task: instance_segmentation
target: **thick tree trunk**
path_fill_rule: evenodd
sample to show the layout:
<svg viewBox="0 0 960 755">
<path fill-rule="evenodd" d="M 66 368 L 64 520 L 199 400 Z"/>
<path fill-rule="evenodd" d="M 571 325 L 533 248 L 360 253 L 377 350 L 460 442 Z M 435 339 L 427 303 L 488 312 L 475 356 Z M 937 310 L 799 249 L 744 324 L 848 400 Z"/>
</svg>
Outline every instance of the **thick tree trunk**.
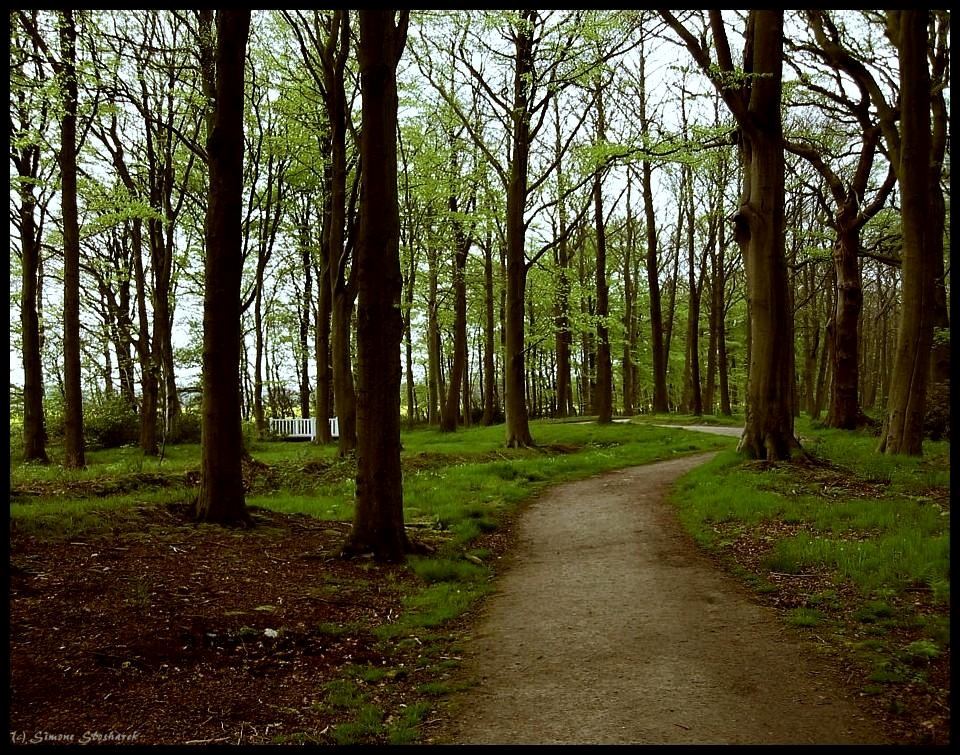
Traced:
<svg viewBox="0 0 960 755">
<path fill-rule="evenodd" d="M 244 60 L 251 15 L 249 10 L 220 10 L 217 16 L 216 93 L 213 130 L 207 137 L 209 180 L 206 228 L 201 465 L 201 481 L 195 511 L 198 520 L 226 524 L 249 524 L 250 518 L 245 505 L 241 461 L 244 453 L 242 437 L 239 377 L 240 349 L 240 301 L 242 272 L 241 229 L 243 170 L 243 150 Z"/>
<path fill-rule="evenodd" d="M 394 11 L 361 10 L 359 51 L 363 124 L 360 144 L 362 165 L 360 219 L 357 253 L 359 299 L 358 308 L 358 357 L 359 373 L 356 505 L 353 525 L 344 548 L 346 554 L 371 552 L 378 561 L 401 561 L 410 545 L 404 528 L 402 482 L 400 458 L 400 419 L 399 408 L 400 374 L 399 351 L 402 333 L 401 297 L 402 279 L 400 270 L 396 140 L 397 114 L 396 67 L 405 42 L 407 13 L 403 11 L 399 28 L 394 26 Z"/>
<path fill-rule="evenodd" d="M 666 372 L 666 356 L 664 348 L 664 329 L 661 306 L 661 296 L 659 276 L 658 244 L 656 230 L 656 221 L 653 204 L 651 175 L 653 170 L 646 160 L 642 168 L 642 186 L 644 201 L 646 236 L 646 269 L 650 303 L 651 346 L 653 363 L 653 386 L 652 409 L 654 413 L 664 413 L 668 411 Z"/>
<path fill-rule="evenodd" d="M 534 69 L 532 24 L 524 23 L 518 30 L 514 39 L 516 47 L 514 78 L 514 100 L 512 146 L 513 150 L 507 192 L 506 247 L 505 360 L 504 370 L 507 447 L 524 447 L 533 445 L 533 439 L 530 433 L 525 393 L 525 361 L 524 312 L 527 269 L 525 253 L 525 223 L 524 212 L 527 196 L 528 165 L 530 142 L 529 88 Z M 521 11 L 526 22 L 531 11 Z"/>
<path fill-rule="evenodd" d="M 76 74 L 76 30 L 72 9 L 62 10 L 60 19 L 61 73 L 63 80 L 63 114 L 61 120 L 61 141 L 59 155 L 61 175 L 61 208 L 63 224 L 64 264 L 64 336 L 63 340 L 65 405 L 64 412 L 65 442 L 65 468 L 82 468 L 86 465 L 83 430 L 83 402 L 81 380 L 80 301 L 80 247 L 77 199 L 77 110 L 78 88 Z"/>
<path fill-rule="evenodd" d="M 927 61 L 927 30 L 928 10 L 889 11 L 899 17 L 899 40 L 901 115 L 900 161 L 897 172 L 901 192 L 902 264 L 902 302 L 893 372 L 890 385 L 889 409 L 878 450 L 887 454 L 921 455 L 923 423 L 933 335 L 936 265 L 934 254 L 940 247 L 930 239 L 930 173 L 916 166 L 929 166 L 931 151 L 930 114 L 930 79 Z"/>
<path fill-rule="evenodd" d="M 799 445 L 794 435 L 793 414 L 794 359 L 793 316 L 789 303 L 784 234 L 784 162 L 780 103 L 781 97 L 783 11 L 752 11 L 753 72 L 759 76 L 752 86 L 749 109 L 751 122 L 743 125 L 745 164 L 743 202 L 735 219 L 737 235 L 744 256 L 751 318 L 751 359 L 747 390 L 746 424 L 738 449 L 753 458 L 772 460 L 788 459 Z"/>
</svg>

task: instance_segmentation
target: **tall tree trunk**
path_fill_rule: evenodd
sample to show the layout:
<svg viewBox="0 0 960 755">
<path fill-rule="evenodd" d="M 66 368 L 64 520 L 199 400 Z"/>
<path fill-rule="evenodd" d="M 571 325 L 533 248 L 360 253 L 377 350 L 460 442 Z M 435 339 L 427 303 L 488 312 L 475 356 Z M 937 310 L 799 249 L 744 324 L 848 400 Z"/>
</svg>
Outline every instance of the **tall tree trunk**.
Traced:
<svg viewBox="0 0 960 755">
<path fill-rule="evenodd" d="M 901 192 L 902 262 L 902 303 L 887 415 L 878 450 L 887 454 L 921 455 L 923 423 L 932 344 L 935 303 L 936 254 L 940 246 L 930 237 L 931 199 L 929 171 L 916 168 L 929 165 L 931 153 L 930 108 L 930 79 L 927 61 L 927 9 L 888 11 L 889 24 L 897 40 L 900 65 L 901 136 L 897 174 Z"/>
<path fill-rule="evenodd" d="M 747 43 L 752 46 L 752 71 L 759 76 L 752 85 L 749 106 L 750 123 L 742 123 L 744 140 L 743 149 L 745 160 L 743 202 L 735 219 L 737 238 L 744 256 L 751 316 L 751 362 L 748 380 L 746 424 L 738 449 L 753 458 L 773 460 L 789 458 L 798 445 L 793 428 L 794 341 L 793 336 L 793 314 L 789 305 L 784 232 L 784 158 L 782 142 L 781 99 L 783 11 L 751 11 L 752 34 Z"/>
<path fill-rule="evenodd" d="M 240 351 L 240 301 L 242 272 L 241 227 L 243 176 L 243 152 L 244 62 L 251 15 L 250 10 L 224 10 L 217 13 L 216 92 L 212 130 L 207 137 L 209 179 L 206 233 L 201 461 L 201 482 L 195 509 L 197 520 L 224 524 L 249 524 L 250 518 L 245 505 L 241 463 L 244 452 L 242 438 L 239 375 Z"/>
<path fill-rule="evenodd" d="M 43 384 L 38 307 L 38 273 L 40 265 L 41 249 L 40 238 L 34 216 L 36 205 L 34 187 L 39 159 L 39 148 L 36 144 L 20 150 L 17 161 L 18 173 L 21 180 L 18 185 L 20 201 L 19 211 L 21 246 L 21 297 L 22 357 L 24 376 L 23 461 L 49 462 L 45 447 L 46 441 L 43 407 Z"/>
<path fill-rule="evenodd" d="M 299 393 L 301 417 L 307 418 L 311 417 L 309 368 L 309 340 L 310 322 L 313 310 L 312 291 L 312 267 L 309 243 L 309 229 L 303 229 L 301 239 L 301 263 L 304 276 L 304 296 L 301 304 L 299 318 L 300 374 L 300 389 Z M 318 416 L 316 421 L 321 422 L 325 421 L 326 417 Z"/>
<path fill-rule="evenodd" d="M 260 439 L 264 438 L 267 432 L 263 400 L 263 371 L 264 349 L 264 326 L 262 312 L 262 286 L 256 285 L 254 304 L 254 387 L 253 400 L 254 418 L 257 435 Z"/>
<path fill-rule="evenodd" d="M 340 430 L 338 454 L 342 457 L 352 453 L 356 447 L 356 397 L 353 380 L 350 338 L 356 282 L 347 278 L 345 236 L 347 192 L 346 129 L 347 106 L 344 85 L 344 74 L 349 48 L 349 13 L 342 9 L 333 12 L 328 43 L 323 52 L 324 95 L 330 129 L 330 200 L 328 238 L 330 287 L 332 296 L 331 351 L 335 405 Z"/>
<path fill-rule="evenodd" d="M 636 335 L 634 316 L 635 293 L 632 275 L 632 263 L 635 239 L 631 202 L 632 178 L 629 170 L 627 174 L 626 205 L 626 238 L 624 247 L 622 272 L 624 289 L 624 314 L 623 318 L 624 336 L 622 363 L 623 413 L 629 417 L 636 412 L 635 369 L 633 358 Z"/>
<path fill-rule="evenodd" d="M 684 166 L 687 173 L 687 181 L 684 192 L 687 205 L 687 214 L 688 280 L 689 296 L 687 326 L 687 368 L 685 372 L 685 381 L 687 385 L 685 400 L 687 411 L 696 416 L 702 416 L 703 407 L 700 380 L 699 343 L 700 290 L 701 283 L 697 280 L 695 264 L 695 210 L 693 194 L 693 175 L 688 166 Z"/>
<path fill-rule="evenodd" d="M 606 276 L 606 238 L 603 213 L 601 176 L 599 170 L 594 179 L 593 187 L 597 249 L 596 272 L 597 312 L 597 388 L 594 398 L 594 410 L 598 417 L 598 423 L 603 424 L 612 422 L 612 371 L 608 330 L 606 323 L 608 312 L 608 288 Z"/>
<path fill-rule="evenodd" d="M 149 327 L 146 304 L 146 283 L 143 264 L 142 220 L 136 217 L 132 222 L 131 230 L 136 288 L 138 327 L 137 349 L 141 375 L 141 392 L 139 446 L 142 452 L 147 455 L 156 455 L 158 451 L 157 430 L 158 392 L 157 377 L 155 372 L 149 333 Z"/>
<path fill-rule="evenodd" d="M 330 404 L 331 371 L 330 360 L 330 334 L 331 294 L 329 286 L 325 284 L 327 271 L 325 258 L 317 270 L 318 288 L 318 301 L 315 328 L 315 346 L 317 370 L 316 389 L 316 403 L 317 435 L 315 441 L 319 444 L 325 444 L 331 441 L 329 422 L 331 417 Z"/>
<path fill-rule="evenodd" d="M 356 504 L 353 525 L 344 549 L 344 553 L 371 552 L 378 561 L 400 561 L 410 546 L 404 527 L 402 483 L 400 456 L 400 420 L 399 409 L 400 374 L 399 351 L 402 333 L 401 297 L 402 277 L 400 270 L 396 140 L 397 112 L 396 68 L 405 42 L 408 12 L 401 12 L 399 25 L 394 25 L 394 10 L 361 10 L 359 56 L 362 99 L 362 128 L 360 145 L 362 166 L 360 220 L 356 263 L 358 267 L 358 361 L 359 369 Z"/>
<path fill-rule="evenodd" d="M 63 340 L 65 404 L 64 413 L 65 437 L 65 468 L 82 468 L 86 465 L 83 431 L 83 402 L 81 380 L 80 301 L 80 247 L 77 199 L 77 111 L 78 89 L 76 74 L 76 30 L 73 11 L 66 9 L 60 12 L 61 73 L 63 78 L 63 114 L 61 120 L 61 141 L 59 155 L 61 178 L 61 207 L 63 223 L 64 261 L 64 336 Z"/>
<path fill-rule="evenodd" d="M 439 326 L 437 315 L 438 303 L 437 292 L 438 286 L 437 251 L 432 246 L 427 248 L 428 276 L 427 309 L 428 373 L 428 424 L 432 426 L 439 426 L 441 422 L 440 400 L 441 388 L 440 372 L 442 355 L 440 343 Z"/>
<path fill-rule="evenodd" d="M 860 249 L 859 228 L 856 223 L 856 208 L 848 202 L 837 213 L 837 236 L 833 254 L 837 285 L 836 301 L 833 320 L 832 377 L 830 404 L 825 424 L 832 428 L 853 429 L 861 425 L 866 419 L 860 407 L 858 391 L 859 377 L 859 323 L 863 300 L 862 287 L 858 259 Z"/>
<path fill-rule="evenodd" d="M 465 277 L 467 256 L 471 241 L 469 235 L 465 233 L 459 221 L 454 218 L 453 223 L 455 250 L 453 264 L 454 321 L 454 338 L 453 361 L 450 373 L 445 409 L 441 418 L 440 428 L 441 432 L 452 432 L 456 430 L 458 418 L 463 377 L 466 373 L 467 345 L 466 281 Z M 459 212 L 456 194 L 449 197 L 449 206 L 452 214 Z"/>
<path fill-rule="evenodd" d="M 534 445 L 529 428 L 525 391 L 525 364 L 524 311 L 527 270 L 525 251 L 525 224 L 524 211 L 527 197 L 528 165 L 530 145 L 530 83 L 534 72 L 532 11 L 520 11 L 523 22 L 514 35 L 515 61 L 513 91 L 512 154 L 507 192 L 506 245 L 505 361 L 504 368 L 506 423 L 506 447 L 524 447 Z"/>
<path fill-rule="evenodd" d="M 495 362 L 494 296 L 493 273 L 493 257 L 492 238 L 488 235 L 484 249 L 484 340 L 483 365 L 484 404 L 482 426 L 489 426 L 494 423 L 496 409 Z"/>
</svg>

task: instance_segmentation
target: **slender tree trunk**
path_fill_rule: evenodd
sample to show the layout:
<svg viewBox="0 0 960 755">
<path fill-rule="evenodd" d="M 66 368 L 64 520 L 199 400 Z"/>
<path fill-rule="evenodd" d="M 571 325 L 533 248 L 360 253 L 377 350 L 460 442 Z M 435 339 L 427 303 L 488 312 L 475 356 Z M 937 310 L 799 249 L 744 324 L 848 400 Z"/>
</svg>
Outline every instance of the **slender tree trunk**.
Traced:
<svg viewBox="0 0 960 755">
<path fill-rule="evenodd" d="M 454 229 L 455 249 L 453 265 L 454 321 L 454 340 L 453 359 L 448 386 L 445 409 L 441 418 L 440 428 L 441 432 L 452 432 L 456 430 L 458 418 L 463 377 L 466 372 L 467 344 L 466 282 L 465 278 L 467 255 L 472 240 L 463 230 L 459 222 L 454 219 Z M 451 213 L 458 212 L 457 198 L 454 194 L 449 201 Z"/>
<path fill-rule="evenodd" d="M 437 259 L 437 251 L 431 247 L 427 249 L 428 274 L 427 311 L 428 371 L 428 424 L 432 426 L 439 426 L 441 422 L 440 401 L 440 365 L 442 357 L 440 343 L 439 326 L 437 316 L 438 301 L 437 296 L 438 282 Z"/>
<path fill-rule="evenodd" d="M 836 273 L 837 291 L 833 322 L 832 373 L 831 399 L 826 421 L 826 426 L 852 430 L 867 420 L 861 411 L 858 392 L 859 376 L 859 324 L 863 298 L 858 259 L 860 245 L 859 232 L 855 222 L 856 209 L 848 204 L 839 211 L 837 221 L 837 238 L 834 249 L 834 264 Z"/>
<path fill-rule="evenodd" d="M 403 523 L 403 500 L 400 455 L 400 419 L 399 408 L 400 374 L 399 351 L 402 333 L 401 297 L 402 277 L 400 269 L 396 139 L 397 113 L 396 67 L 404 46 L 408 12 L 401 12 L 399 26 L 394 26 L 394 10 L 361 10 L 359 51 L 363 124 L 360 143 L 362 165 L 360 221 L 356 263 L 358 267 L 358 335 L 359 369 L 356 504 L 353 525 L 344 548 L 345 553 L 371 552 L 378 561 L 400 561 L 410 546 Z"/>
<path fill-rule="evenodd" d="M 635 292 L 632 276 L 632 264 L 635 238 L 631 202 L 632 178 L 628 170 L 627 177 L 626 210 L 626 238 L 624 247 L 622 272 L 624 289 L 624 314 L 623 318 L 624 338 L 622 361 L 623 411 L 625 415 L 630 416 L 636 412 L 635 369 L 633 358 L 636 337 L 634 307 Z"/>
<path fill-rule="evenodd" d="M 494 309 L 493 259 L 492 238 L 488 235 L 487 242 L 483 249 L 484 255 L 484 343 L 483 366 L 484 404 L 482 426 L 489 426 L 493 424 L 496 410 L 495 365 L 495 348 Z"/>
<path fill-rule="evenodd" d="M 39 146 L 32 145 L 25 149 L 18 163 L 20 205 L 19 210 L 21 245 L 21 299 L 22 355 L 24 375 L 24 390 L 23 451 L 24 461 L 49 462 L 45 447 L 46 439 L 43 408 L 43 384 L 38 307 L 38 273 L 40 264 L 41 246 L 34 215 L 36 206 L 33 181 L 37 170 L 31 168 L 39 163 Z"/>
<path fill-rule="evenodd" d="M 514 98 L 512 145 L 513 151 L 507 190 L 506 247 L 505 361 L 504 370 L 506 422 L 506 447 L 526 447 L 534 444 L 529 428 L 525 391 L 525 364 L 524 311 L 527 270 L 525 251 L 525 224 L 524 211 L 527 197 L 528 165 L 530 142 L 529 86 L 534 70 L 532 12 L 520 11 L 524 22 L 517 31 L 514 38 L 516 48 L 513 92 Z"/>
<path fill-rule="evenodd" d="M 612 371 L 608 330 L 606 323 L 608 312 L 608 287 L 606 277 L 606 238 L 603 215 L 601 176 L 598 172 L 595 177 L 593 190 L 595 211 L 595 224 L 597 236 L 596 284 L 597 300 L 597 388 L 594 400 L 595 411 L 598 416 L 598 423 L 603 424 L 612 422 Z"/>
<path fill-rule="evenodd" d="M 209 180 L 206 228 L 201 466 L 201 481 L 195 512 L 199 520 L 224 524 L 249 524 L 250 518 L 245 505 L 241 463 L 244 452 L 242 439 L 239 375 L 240 351 L 240 301 L 242 270 L 241 231 L 243 172 L 243 151 L 244 61 L 251 16 L 250 10 L 220 10 L 217 16 L 216 95 L 212 129 L 207 138 Z"/>
<path fill-rule="evenodd" d="M 316 403 L 317 435 L 315 440 L 319 444 L 325 444 L 331 441 L 329 422 L 331 415 L 330 389 L 331 385 L 330 340 L 331 295 L 329 286 L 324 283 L 327 273 L 326 262 L 322 262 L 317 272 L 318 286 L 318 301 L 315 328 L 315 344 L 317 371 L 316 388 Z"/>
<path fill-rule="evenodd" d="M 77 110 L 78 88 L 76 74 L 76 31 L 73 10 L 61 10 L 60 25 L 61 65 L 64 110 L 61 120 L 61 142 L 59 156 L 61 175 L 61 207 L 63 223 L 64 261 L 64 336 L 63 340 L 65 403 L 64 417 L 65 433 L 65 468 L 82 468 L 86 465 L 83 431 L 83 404 L 81 380 L 80 301 L 80 247 L 77 199 Z"/>
<path fill-rule="evenodd" d="M 308 242 L 309 229 L 303 229 L 301 243 L 301 263 L 304 276 L 304 298 L 301 304 L 299 320 L 300 370 L 300 410 L 302 418 L 311 418 L 309 370 L 309 339 L 310 321 L 313 309 L 312 294 L 312 267 Z M 319 416 L 317 422 L 324 421 L 325 417 Z"/>
</svg>

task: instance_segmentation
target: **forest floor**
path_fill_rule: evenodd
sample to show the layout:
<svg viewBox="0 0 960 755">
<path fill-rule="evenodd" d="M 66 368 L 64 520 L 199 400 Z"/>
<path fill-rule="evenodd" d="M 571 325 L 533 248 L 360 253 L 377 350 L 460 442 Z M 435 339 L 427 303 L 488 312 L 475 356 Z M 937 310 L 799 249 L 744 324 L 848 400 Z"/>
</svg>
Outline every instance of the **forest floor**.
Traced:
<svg viewBox="0 0 960 755">
<path fill-rule="evenodd" d="M 949 736 L 949 650 L 925 664 L 926 684 L 879 684 L 897 692 L 863 694 L 863 674 L 832 646 L 786 624 L 783 615 L 816 586 L 781 574 L 776 593 L 757 593 L 683 531 L 666 494 L 677 477 L 709 457 L 685 456 L 551 487 L 528 498 L 534 470 L 578 457 L 567 448 L 548 446 L 512 461 L 491 450 L 497 491 L 515 486 L 524 503 L 500 512 L 495 528 L 484 526 L 465 556 L 448 551 L 457 530 L 418 525 L 410 533 L 448 555 L 424 589 L 424 571 L 337 558 L 349 521 L 253 507 L 254 528 L 235 530 L 193 523 L 177 485 L 196 486 L 196 470 L 177 475 L 138 474 L 16 483 L 11 501 L 84 495 L 96 499 L 173 489 L 173 502 L 133 503 L 95 512 L 97 526 L 61 533 L 20 518 L 10 521 L 10 732 L 14 742 L 258 743 L 571 742 L 847 742 L 947 743 Z M 243 471 L 250 494 L 278 491 L 295 478 L 311 489 L 322 480 L 349 481 L 347 465 L 301 459 L 292 465 L 249 463 Z M 441 470 L 447 489 L 468 465 L 444 466 L 443 453 L 414 453 L 405 463 L 405 489 Z M 762 571 L 763 531 L 735 540 L 735 563 L 745 571 Z M 487 601 L 471 602 L 491 586 L 497 591 Z M 838 599 L 848 608 L 858 601 L 841 590 Z M 806 470 L 819 490 L 823 470 Z M 473 563 L 480 554 L 494 581 Z M 466 497 L 479 497 L 479 482 L 473 480 Z M 589 453 L 610 455 L 606 441 Z M 916 637 L 895 635 L 900 645 Z M 847 636 L 858 640 L 859 624 Z"/>
</svg>

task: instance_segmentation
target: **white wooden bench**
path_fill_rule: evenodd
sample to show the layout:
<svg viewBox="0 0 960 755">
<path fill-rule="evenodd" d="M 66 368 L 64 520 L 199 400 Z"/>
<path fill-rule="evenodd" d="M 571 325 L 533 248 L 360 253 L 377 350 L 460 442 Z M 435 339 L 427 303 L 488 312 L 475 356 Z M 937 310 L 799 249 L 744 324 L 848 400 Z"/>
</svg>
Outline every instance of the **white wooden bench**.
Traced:
<svg viewBox="0 0 960 755">
<path fill-rule="evenodd" d="M 271 432 L 279 437 L 314 440 L 316 436 L 316 418 L 271 418 L 270 423 Z M 329 419 L 330 433 L 332 438 L 339 438 L 339 424 L 337 416 Z"/>
</svg>

